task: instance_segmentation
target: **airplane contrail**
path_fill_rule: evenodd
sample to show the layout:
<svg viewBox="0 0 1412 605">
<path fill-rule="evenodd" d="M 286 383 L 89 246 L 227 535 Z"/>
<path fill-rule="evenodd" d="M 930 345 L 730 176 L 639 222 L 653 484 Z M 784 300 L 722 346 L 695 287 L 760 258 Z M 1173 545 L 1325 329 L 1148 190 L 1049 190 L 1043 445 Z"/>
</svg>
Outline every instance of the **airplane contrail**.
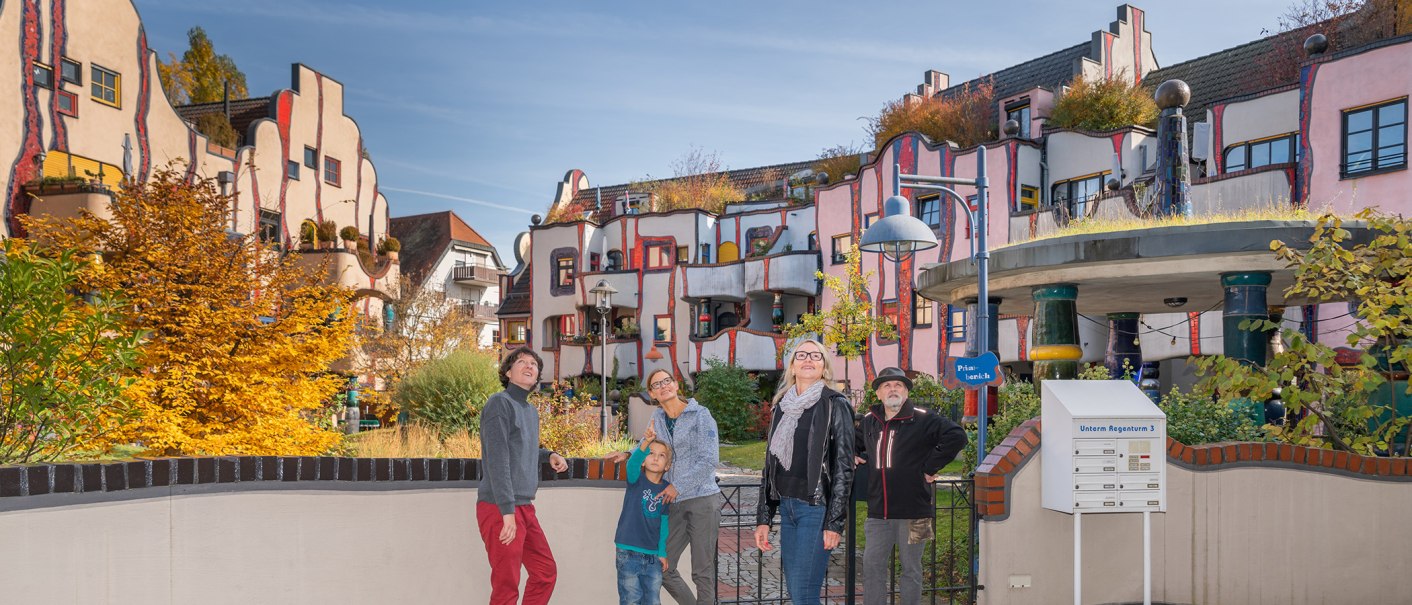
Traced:
<svg viewBox="0 0 1412 605">
<path fill-rule="evenodd" d="M 538 214 L 538 212 L 532 210 L 470 198 L 449 195 L 445 194 L 400 188 L 384 186 L 379 186 L 380 190 L 390 191 L 413 194 L 461 202 L 531 215 Z"/>
</svg>

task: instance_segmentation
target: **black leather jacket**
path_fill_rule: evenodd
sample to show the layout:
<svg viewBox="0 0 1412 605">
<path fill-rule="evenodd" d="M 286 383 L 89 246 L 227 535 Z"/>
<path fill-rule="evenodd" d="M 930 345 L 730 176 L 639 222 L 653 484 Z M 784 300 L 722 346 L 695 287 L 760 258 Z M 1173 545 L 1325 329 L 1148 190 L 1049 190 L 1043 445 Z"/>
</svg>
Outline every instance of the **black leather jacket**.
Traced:
<svg viewBox="0 0 1412 605">
<path fill-rule="evenodd" d="M 842 534 L 847 524 L 847 507 L 850 503 L 850 491 L 854 469 L 854 430 L 852 406 L 846 397 L 835 390 L 824 388 L 820 397 L 820 406 L 814 411 L 808 446 L 808 481 L 815 486 L 811 505 L 827 505 L 824 529 Z M 756 514 L 757 525 L 771 525 L 777 511 L 780 499 L 772 483 L 773 456 L 767 448 L 765 468 L 762 474 L 761 491 Z M 777 404 L 772 412 L 770 436 L 773 436 L 781 415 L 780 409 Z"/>
</svg>

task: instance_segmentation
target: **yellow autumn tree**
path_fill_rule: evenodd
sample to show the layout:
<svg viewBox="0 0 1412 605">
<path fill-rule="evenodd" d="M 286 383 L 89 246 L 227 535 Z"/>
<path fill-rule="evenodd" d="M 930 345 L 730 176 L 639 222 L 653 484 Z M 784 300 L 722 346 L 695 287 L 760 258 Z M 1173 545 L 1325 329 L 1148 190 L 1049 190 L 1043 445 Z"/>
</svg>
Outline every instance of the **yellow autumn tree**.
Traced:
<svg viewBox="0 0 1412 605">
<path fill-rule="evenodd" d="M 143 337 L 133 379 L 125 394 L 135 418 L 108 415 L 112 431 L 97 447 L 136 442 L 150 453 L 164 455 L 313 455 L 327 450 L 339 440 L 325 410 L 346 380 L 329 369 L 349 352 L 355 320 L 350 289 L 322 283 L 323 268 L 301 263 L 297 254 L 282 255 L 248 235 L 231 234 L 232 199 L 219 193 L 214 181 L 200 177 L 189 183 L 182 172 L 168 166 L 146 182 L 127 185 L 113 195 L 109 221 L 87 214 L 72 220 L 43 219 L 27 221 L 34 239 L 59 249 L 75 249 L 101 255 L 102 268 L 89 274 L 87 288 L 122 293 L 127 304 L 126 332 Z"/>
</svg>

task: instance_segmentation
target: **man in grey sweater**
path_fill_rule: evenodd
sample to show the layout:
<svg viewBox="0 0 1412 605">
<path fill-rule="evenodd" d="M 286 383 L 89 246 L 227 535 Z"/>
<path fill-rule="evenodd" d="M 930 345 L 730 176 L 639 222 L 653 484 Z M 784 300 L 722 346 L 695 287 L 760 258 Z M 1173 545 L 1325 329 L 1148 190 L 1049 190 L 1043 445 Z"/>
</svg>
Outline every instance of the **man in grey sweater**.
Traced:
<svg viewBox="0 0 1412 605">
<path fill-rule="evenodd" d="M 500 366 L 501 380 L 505 390 L 490 397 L 481 413 L 480 422 L 483 469 L 478 493 L 477 514 L 478 526 L 488 554 L 491 571 L 491 605 L 513 605 L 518 602 L 521 566 L 528 571 L 523 604 L 528 605 L 548 604 L 557 576 L 557 567 L 532 503 L 536 493 L 541 462 L 547 461 L 556 472 L 564 472 L 569 467 L 563 457 L 540 447 L 538 411 L 526 399 L 539 383 L 541 358 L 527 347 L 510 351 Z"/>
</svg>

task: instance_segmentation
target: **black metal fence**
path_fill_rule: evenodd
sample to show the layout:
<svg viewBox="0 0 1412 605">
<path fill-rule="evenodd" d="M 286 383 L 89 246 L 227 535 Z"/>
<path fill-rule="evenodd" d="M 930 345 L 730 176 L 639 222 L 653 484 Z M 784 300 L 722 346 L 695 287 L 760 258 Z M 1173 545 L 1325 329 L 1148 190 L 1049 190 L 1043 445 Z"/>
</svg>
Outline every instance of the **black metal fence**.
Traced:
<svg viewBox="0 0 1412 605">
<path fill-rule="evenodd" d="M 760 492 L 759 483 L 721 483 L 723 499 L 721 524 L 716 561 L 718 584 L 718 602 L 722 604 L 783 604 L 789 602 L 784 583 L 778 548 L 763 553 L 754 545 L 755 514 Z M 934 492 L 935 535 L 923 557 L 922 604 L 974 604 L 976 597 L 974 567 L 977 539 L 973 482 L 967 479 L 937 480 Z M 840 605 L 862 603 L 864 584 L 873 581 L 886 581 L 891 604 L 899 603 L 897 580 L 900 567 L 893 552 L 890 577 L 879 580 L 863 577 L 862 553 L 866 547 L 862 533 L 862 518 L 866 516 L 866 502 L 858 502 L 848 530 L 856 533 L 832 551 L 823 591 L 823 603 Z"/>
</svg>

